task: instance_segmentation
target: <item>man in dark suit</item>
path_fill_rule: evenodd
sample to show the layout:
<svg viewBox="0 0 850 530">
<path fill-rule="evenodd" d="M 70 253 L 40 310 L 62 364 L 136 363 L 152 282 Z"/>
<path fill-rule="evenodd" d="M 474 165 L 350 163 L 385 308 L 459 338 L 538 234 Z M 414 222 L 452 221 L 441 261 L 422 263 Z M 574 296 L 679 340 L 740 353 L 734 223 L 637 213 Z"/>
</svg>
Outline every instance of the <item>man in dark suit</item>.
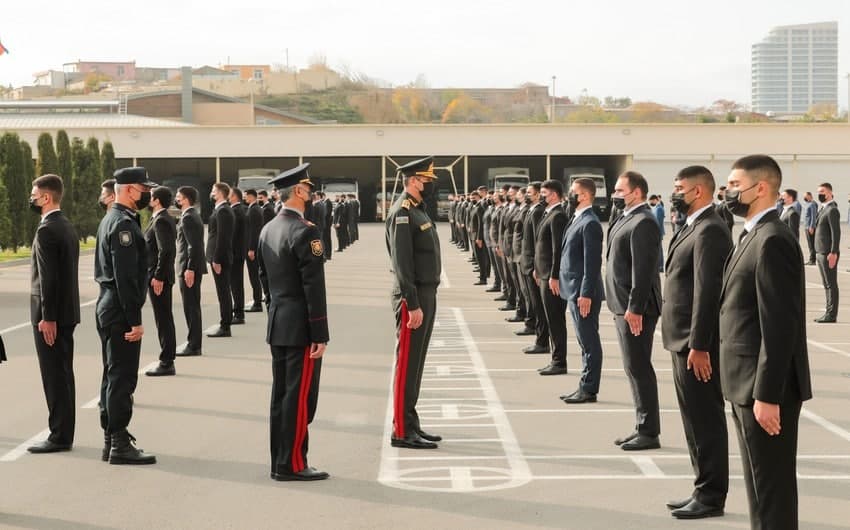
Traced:
<svg viewBox="0 0 850 530">
<path fill-rule="evenodd" d="M 733 215 L 726 205 L 725 200 L 725 194 L 726 186 L 720 186 L 717 195 L 718 202 L 715 205 L 715 209 L 718 214 L 724 221 L 731 233 L 734 223 L 734 217 Z"/>
<path fill-rule="evenodd" d="M 270 417 L 271 479 L 281 481 L 310 481 L 327 479 L 329 474 L 307 465 L 308 427 L 316 412 L 322 358 L 329 338 L 327 315 L 323 252 L 320 233 L 314 224 L 302 217 L 313 186 L 306 171 L 310 164 L 303 164 L 291 170 L 284 172 L 270 182 L 279 189 L 284 206 L 280 214 L 262 230 L 259 246 L 260 274 L 270 293 L 270 305 L 266 340 L 270 346 L 273 360 Z"/>
<path fill-rule="evenodd" d="M 337 252 L 341 252 L 349 245 L 348 236 L 348 209 L 343 196 L 338 196 L 336 204 L 333 211 L 333 224 L 336 231 L 337 241 L 338 245 Z"/>
<path fill-rule="evenodd" d="M 262 210 L 263 220 L 264 225 L 271 221 L 275 216 L 275 211 L 274 204 L 271 200 L 267 191 L 265 190 L 259 190 L 257 196 L 258 194 L 258 202 Z"/>
<path fill-rule="evenodd" d="M 606 259 L 605 292 L 608 308 L 613 313 L 625 370 L 631 387 L 636 411 L 635 431 L 614 442 L 624 450 L 638 450 L 659 448 L 660 416 L 656 375 L 651 360 L 654 332 L 661 309 L 661 293 L 658 269 L 658 254 L 660 247 L 660 232 L 656 221 L 646 202 L 648 187 L 646 180 L 639 172 L 627 171 L 618 178 L 615 188 L 614 203 L 624 212 L 609 232 Z"/>
<path fill-rule="evenodd" d="M 203 275 L 207 274 L 207 267 L 204 249 L 204 229 L 203 222 L 197 207 L 198 193 L 196 187 L 184 186 L 177 189 L 175 205 L 182 210 L 177 227 L 177 270 L 184 313 L 188 329 L 187 344 L 184 350 L 176 353 L 177 356 L 196 356 L 202 353 L 202 336 L 201 287 Z"/>
<path fill-rule="evenodd" d="M 101 185 L 101 193 L 98 200 L 98 204 L 104 212 L 110 208 L 115 199 L 115 179 L 106 179 Z"/>
<path fill-rule="evenodd" d="M 349 202 L 348 200 L 349 208 L 348 214 L 349 226 L 349 232 L 351 243 L 355 242 L 359 240 L 359 230 L 360 208 L 360 204 L 355 195 L 353 194 L 348 194 Z"/>
<path fill-rule="evenodd" d="M 592 179 L 578 178 L 572 184 L 568 199 L 575 210 L 574 219 L 567 230 L 564 239 L 559 275 L 561 297 L 567 302 L 574 325 L 578 343 L 582 352 L 582 373 L 578 389 L 571 394 L 559 397 L 566 403 L 571 404 L 596 402 L 600 384 L 603 351 L 599 334 L 599 314 L 604 295 L 601 272 L 603 235 L 602 226 L 592 207 L 596 191 L 595 183 Z"/>
<path fill-rule="evenodd" d="M 549 364 L 538 371 L 541 376 L 567 374 L 566 344 L 567 336 L 565 313 L 567 305 L 560 296 L 559 277 L 563 236 L 568 222 L 561 203 L 563 195 L 563 186 L 560 181 L 548 180 L 541 185 L 541 195 L 546 205 L 535 239 L 534 278 L 540 293 L 545 316 L 550 335 L 552 356 Z"/>
<path fill-rule="evenodd" d="M 174 363 L 176 352 L 176 336 L 172 306 L 172 288 L 175 282 L 175 262 L 177 231 L 175 219 L 169 215 L 168 209 L 172 204 L 172 191 L 163 185 L 152 190 L 150 207 L 153 213 L 145 233 L 145 240 L 147 252 L 147 275 L 148 293 L 155 319 L 161 351 L 158 366 L 145 372 L 147 376 L 172 376 L 176 373 Z"/>
<path fill-rule="evenodd" d="M 331 260 L 333 248 L 331 233 L 333 222 L 333 204 L 324 192 L 318 192 L 324 206 L 325 221 L 323 227 L 322 236 L 322 240 L 324 251 L 324 257 L 326 261 Z"/>
<path fill-rule="evenodd" d="M 473 207 L 471 212 L 469 229 L 473 243 L 473 250 L 477 258 L 479 278 L 473 285 L 487 285 L 490 267 L 487 250 L 485 243 L 484 225 L 485 203 L 481 199 L 480 191 L 473 191 L 471 195 L 473 198 Z"/>
<path fill-rule="evenodd" d="M 688 498 L 667 503 L 674 518 L 693 519 L 723 515 L 729 480 L 728 459 L 728 437 L 719 370 L 719 306 L 724 264 L 732 246 L 731 234 L 722 218 L 717 213 L 713 200 L 715 185 L 713 175 L 704 166 L 690 166 L 681 170 L 675 180 L 671 207 L 686 215 L 686 226 L 671 240 L 666 263 L 666 279 L 662 312 L 662 337 L 664 346 L 672 355 L 673 377 L 691 462 L 695 473 L 694 491 Z"/>
<path fill-rule="evenodd" d="M 732 212 L 746 220 L 739 242 L 726 262 L 722 287 L 719 325 L 721 382 L 724 395 L 731 404 L 733 421 L 737 431 L 749 508 L 751 528 L 762 530 L 793 530 L 798 528 L 798 507 L 796 465 L 798 425 L 802 402 L 812 397 L 807 348 L 805 313 L 805 275 L 800 247 L 779 219 L 774 204 L 781 182 L 781 171 L 774 159 L 763 155 L 753 155 L 737 160 L 728 179 L 726 201 Z"/>
<path fill-rule="evenodd" d="M 247 189 L 244 194 L 247 204 L 247 259 L 246 263 L 248 272 L 249 280 L 252 290 L 252 305 L 245 308 L 245 313 L 258 312 L 262 312 L 262 287 L 259 278 L 259 271 L 256 253 L 257 253 L 260 233 L 264 225 L 262 209 L 257 200 L 258 196 L 256 191 L 252 189 Z M 316 207 L 317 212 L 321 211 Z"/>
<path fill-rule="evenodd" d="M 231 290 L 231 270 L 233 263 L 233 247 L 235 224 L 235 217 L 228 200 L 231 188 L 225 183 L 220 182 L 213 185 L 211 199 L 215 205 L 208 223 L 208 237 L 206 251 L 207 261 L 211 264 L 220 310 L 220 321 L 219 328 L 206 336 L 213 338 L 231 336 L 231 326 L 233 318 L 233 302 Z"/>
<path fill-rule="evenodd" d="M 231 324 L 236 325 L 245 324 L 245 301 L 244 288 L 245 260 L 247 255 L 249 236 L 247 213 L 247 207 L 243 202 L 243 191 L 233 186 L 230 190 L 228 197 L 234 219 L 233 241 L 232 246 L 233 256 L 230 274 L 230 287 L 232 295 L 233 318 Z"/>
<path fill-rule="evenodd" d="M 799 240 L 800 215 L 795 206 L 797 204 L 797 191 L 792 189 L 785 189 L 780 196 L 783 203 L 783 207 L 780 213 L 780 220 L 787 225 L 795 239 Z"/>
<path fill-rule="evenodd" d="M 454 194 L 449 194 L 448 197 L 449 206 L 447 215 L 450 228 L 450 243 L 455 243 L 457 242 L 455 221 L 457 204 Z"/>
<path fill-rule="evenodd" d="M 818 189 L 818 200 L 821 205 L 816 221 L 816 225 L 814 235 L 816 258 L 826 294 L 826 312 L 815 321 L 819 323 L 834 323 L 837 319 L 839 296 L 837 281 L 837 266 L 840 254 L 840 213 L 834 199 L 831 183 L 822 183 Z"/>
<path fill-rule="evenodd" d="M 516 313 L 511 317 L 505 319 L 509 322 L 524 322 L 524 330 L 530 322 L 533 328 L 534 314 L 530 302 L 526 283 L 523 276 L 520 272 L 520 264 L 522 260 L 522 249 L 525 220 L 531 205 L 526 198 L 526 188 L 519 188 L 516 193 L 517 207 L 511 221 L 509 228 L 511 232 L 511 258 L 509 262 L 509 268 L 518 291 Z"/>
<path fill-rule="evenodd" d="M 507 299 L 505 305 L 498 309 L 502 311 L 514 311 L 518 308 L 519 289 L 515 282 L 514 276 L 512 272 L 512 219 L 518 207 L 516 203 L 516 187 L 508 187 L 506 194 L 506 205 L 500 218 L 499 233 L 499 241 L 500 257 L 504 274 L 503 280 L 506 280 L 508 286 L 507 293 Z"/>
<path fill-rule="evenodd" d="M 80 308 L 78 279 L 79 239 L 72 224 L 60 209 L 64 188 L 62 177 L 48 173 L 33 181 L 30 197 L 30 208 L 42 216 L 32 246 L 31 269 L 30 313 L 42 382 L 48 408 L 48 424 L 50 433 L 46 439 L 27 448 L 30 453 L 49 453 L 70 450 L 74 442 L 75 426 L 75 380 L 73 370 L 74 342 L 73 334 L 76 325 L 80 323 Z"/>
<path fill-rule="evenodd" d="M 526 190 L 526 197 L 531 203 L 523 224 L 523 233 L 521 249 L 521 256 L 518 268 L 521 280 L 525 282 L 528 296 L 528 305 L 534 318 L 526 321 L 525 329 L 515 331 L 516 336 L 535 335 L 535 343 L 530 346 L 523 348 L 523 352 L 529 354 L 544 354 L 550 352 L 549 343 L 549 332 L 540 289 L 534 277 L 534 262 L 537 231 L 547 205 L 541 202 L 541 182 L 535 181 L 530 183 Z"/>
<path fill-rule="evenodd" d="M 804 197 L 805 207 L 804 219 L 806 238 L 808 244 L 809 254 L 809 258 L 805 265 L 816 265 L 816 256 L 814 238 L 815 231 L 818 213 L 818 205 L 814 200 L 811 192 L 806 192 Z"/>
<path fill-rule="evenodd" d="M 485 291 L 488 292 L 501 292 L 502 288 L 502 283 L 501 270 L 498 261 L 498 257 L 495 252 L 496 247 L 495 226 L 499 223 L 496 214 L 501 203 L 498 193 L 488 192 L 488 201 L 483 218 L 483 222 L 484 238 L 487 249 L 487 260 L 491 271 L 494 277 L 494 284 Z"/>
</svg>

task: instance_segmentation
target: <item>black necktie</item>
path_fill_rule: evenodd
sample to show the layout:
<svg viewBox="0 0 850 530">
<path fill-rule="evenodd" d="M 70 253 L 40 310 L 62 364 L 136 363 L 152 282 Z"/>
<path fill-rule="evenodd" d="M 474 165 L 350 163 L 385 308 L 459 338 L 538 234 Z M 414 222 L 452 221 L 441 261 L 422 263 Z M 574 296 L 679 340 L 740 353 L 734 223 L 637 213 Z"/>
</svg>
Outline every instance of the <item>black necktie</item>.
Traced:
<svg viewBox="0 0 850 530">
<path fill-rule="evenodd" d="M 747 229 L 744 229 L 739 235 L 738 239 L 738 243 L 736 246 L 736 251 L 741 244 L 743 240 L 748 234 L 749 233 Z"/>
</svg>

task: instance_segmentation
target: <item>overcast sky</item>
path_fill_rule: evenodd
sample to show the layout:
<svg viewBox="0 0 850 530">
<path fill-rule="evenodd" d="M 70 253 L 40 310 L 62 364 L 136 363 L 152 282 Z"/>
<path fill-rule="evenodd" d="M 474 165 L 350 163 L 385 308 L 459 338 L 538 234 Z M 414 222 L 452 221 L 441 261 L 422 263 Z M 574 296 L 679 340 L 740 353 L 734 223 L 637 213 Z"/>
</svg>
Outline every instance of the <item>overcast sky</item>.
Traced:
<svg viewBox="0 0 850 530">
<path fill-rule="evenodd" d="M 533 0 L 336 1 L 332 0 L 219 2 L 192 0 L 103 1 L 79 0 L 68 2 L 32 0 L 3 3 L 0 19 L 0 40 L 11 52 L 0 57 L 0 84 L 17 86 L 32 83 L 32 73 L 78 60 L 135 60 L 138 66 L 165 66 L 239 64 L 285 63 L 287 48 L 290 66 L 304 67 L 317 54 L 324 55 L 332 68 L 344 67 L 398 85 L 411 82 L 423 73 L 432 87 L 507 87 L 530 81 L 550 85 L 554 74 L 556 95 L 575 97 L 585 88 L 595 96 L 628 96 L 634 99 L 693 106 L 706 105 L 721 97 L 750 104 L 750 48 L 774 26 L 835 20 L 839 22 L 839 102 L 847 107 L 847 74 L 850 70 L 850 5 L 844 0 L 716 0 L 699 3 L 667 0 L 562 2 Z"/>
</svg>

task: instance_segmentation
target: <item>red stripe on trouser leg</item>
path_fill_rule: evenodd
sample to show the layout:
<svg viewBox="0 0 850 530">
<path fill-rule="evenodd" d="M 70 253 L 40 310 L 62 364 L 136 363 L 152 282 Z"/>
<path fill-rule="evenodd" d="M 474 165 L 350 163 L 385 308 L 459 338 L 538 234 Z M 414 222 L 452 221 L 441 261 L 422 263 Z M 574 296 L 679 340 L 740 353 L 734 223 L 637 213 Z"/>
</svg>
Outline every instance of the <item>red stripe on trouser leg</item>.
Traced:
<svg viewBox="0 0 850 530">
<path fill-rule="evenodd" d="M 397 357 L 395 378 L 394 405 L 394 434 L 396 438 L 404 438 L 406 434 L 405 429 L 405 408 L 404 408 L 406 380 L 409 352 L 411 330 L 407 326 L 410 317 L 407 307 L 406 301 L 402 301 L 401 306 L 401 312 L 398 353 Z"/>
<path fill-rule="evenodd" d="M 301 382 L 297 404 L 296 424 L 295 436 L 292 448 L 291 463 L 292 471 L 296 473 L 304 469 L 304 464 L 301 448 L 305 438 L 307 427 L 307 397 L 309 393 L 310 383 L 310 373 L 312 373 L 312 359 L 310 359 L 310 346 L 305 348 L 302 367 Z"/>
</svg>

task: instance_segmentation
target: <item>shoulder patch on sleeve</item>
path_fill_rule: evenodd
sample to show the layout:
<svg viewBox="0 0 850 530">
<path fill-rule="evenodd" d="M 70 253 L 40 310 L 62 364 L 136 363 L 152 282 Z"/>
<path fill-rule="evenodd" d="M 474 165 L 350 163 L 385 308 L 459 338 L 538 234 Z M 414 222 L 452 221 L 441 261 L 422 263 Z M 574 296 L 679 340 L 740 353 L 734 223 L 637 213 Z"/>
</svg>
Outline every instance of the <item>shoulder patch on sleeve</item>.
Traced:
<svg viewBox="0 0 850 530">
<path fill-rule="evenodd" d="M 396 224 L 409 224 L 409 217 L 403 216 L 397 216 L 395 219 Z"/>
<path fill-rule="evenodd" d="M 133 239 L 132 235 L 130 231 L 120 231 L 118 235 L 119 243 L 123 246 L 128 247 L 132 245 Z"/>
<path fill-rule="evenodd" d="M 320 257 L 324 255 L 323 246 L 321 240 L 316 239 L 311 241 L 310 243 L 312 254 L 315 256 Z"/>
<path fill-rule="evenodd" d="M 406 199 L 403 202 L 402 200 L 401 208 L 408 210 L 410 209 L 411 205 L 411 204 L 410 200 Z"/>
</svg>

